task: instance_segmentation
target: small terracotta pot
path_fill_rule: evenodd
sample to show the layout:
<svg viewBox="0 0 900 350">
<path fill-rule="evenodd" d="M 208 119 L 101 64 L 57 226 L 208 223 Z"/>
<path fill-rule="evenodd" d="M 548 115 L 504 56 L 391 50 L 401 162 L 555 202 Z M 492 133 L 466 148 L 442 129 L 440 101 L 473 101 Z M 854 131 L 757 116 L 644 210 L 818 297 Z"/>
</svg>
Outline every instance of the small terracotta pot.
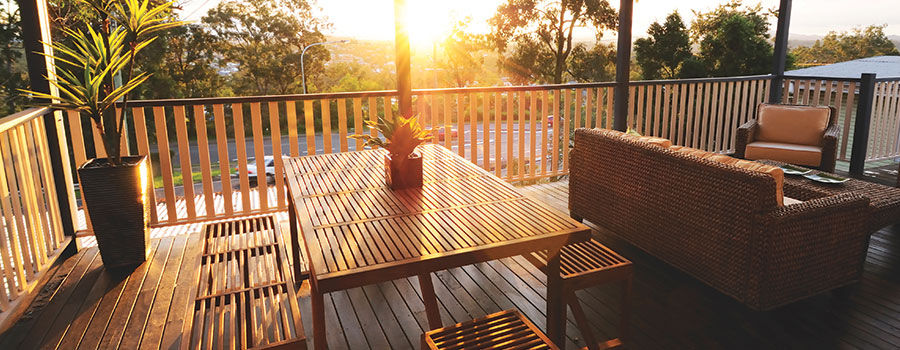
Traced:
<svg viewBox="0 0 900 350">
<path fill-rule="evenodd" d="M 395 159 L 390 155 L 384 155 L 386 182 L 391 189 L 400 189 L 422 187 L 423 183 L 423 157 L 416 153 L 412 153 L 404 160 Z"/>
</svg>

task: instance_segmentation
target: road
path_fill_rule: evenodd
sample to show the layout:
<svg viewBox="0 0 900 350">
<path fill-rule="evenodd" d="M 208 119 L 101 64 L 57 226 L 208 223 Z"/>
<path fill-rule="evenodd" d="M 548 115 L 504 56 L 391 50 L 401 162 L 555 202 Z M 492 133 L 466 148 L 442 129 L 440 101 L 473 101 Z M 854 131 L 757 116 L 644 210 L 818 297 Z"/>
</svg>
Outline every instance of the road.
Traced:
<svg viewBox="0 0 900 350">
<path fill-rule="evenodd" d="M 478 146 L 478 165 L 482 164 L 483 156 L 482 148 L 483 144 L 483 125 L 478 125 L 476 130 L 479 141 L 476 145 Z M 199 148 L 196 141 L 190 141 L 189 145 L 192 164 L 199 164 Z M 211 163 L 219 163 L 218 146 L 214 141 L 208 144 Z M 471 152 L 470 148 L 471 130 L 467 124 L 462 136 L 466 138 L 465 151 L 466 158 L 470 159 Z M 172 163 L 174 167 L 178 167 L 180 163 L 177 142 L 169 141 L 172 151 Z M 504 145 L 501 149 L 501 155 L 503 159 L 508 159 L 505 145 L 508 134 L 504 123 L 500 128 L 502 141 Z M 228 142 L 228 152 L 229 160 L 235 162 L 237 153 L 235 140 L 230 138 Z M 245 137 L 247 158 L 252 158 L 256 155 L 252 137 Z M 316 154 L 324 153 L 324 138 L 322 133 L 315 134 Z M 339 133 L 331 133 L 332 152 L 340 152 L 340 140 Z M 298 147 L 301 156 L 307 154 L 306 136 L 301 134 L 298 138 Z M 518 151 L 519 134 L 518 125 L 514 125 L 512 131 L 514 150 L 516 156 Z M 530 156 L 530 127 L 525 125 L 525 140 L 526 157 Z M 285 156 L 289 154 L 290 139 L 286 136 L 281 137 L 281 148 Z M 272 154 L 272 145 L 271 138 L 264 136 L 264 151 L 267 155 Z M 539 125 L 536 129 L 537 133 L 537 147 L 540 148 L 541 143 L 540 138 L 542 129 Z M 350 139 L 348 143 L 350 150 L 355 150 L 356 140 Z M 489 130 L 492 140 L 496 138 L 493 125 L 489 125 Z M 454 151 L 457 150 L 458 141 L 454 138 L 451 142 Z M 157 144 L 150 145 L 151 152 L 157 152 Z M 495 147 L 492 141 L 491 151 L 492 155 Z M 444 140 L 439 142 L 443 144 Z M 552 128 L 547 131 L 552 131 Z"/>
</svg>

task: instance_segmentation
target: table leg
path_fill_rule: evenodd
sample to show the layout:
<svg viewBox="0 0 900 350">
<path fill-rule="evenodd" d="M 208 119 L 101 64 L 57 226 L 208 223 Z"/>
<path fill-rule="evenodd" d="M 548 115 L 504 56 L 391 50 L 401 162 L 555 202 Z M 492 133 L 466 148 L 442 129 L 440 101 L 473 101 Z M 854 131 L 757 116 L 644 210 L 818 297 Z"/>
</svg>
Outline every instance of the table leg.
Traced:
<svg viewBox="0 0 900 350">
<path fill-rule="evenodd" d="M 442 327 L 440 315 L 437 305 L 436 297 L 430 273 L 419 275 L 418 276 L 421 291 L 422 291 L 423 300 L 428 321 L 430 329 L 437 329 Z"/>
<path fill-rule="evenodd" d="M 317 288 L 313 287 L 310 294 L 311 301 L 313 332 L 313 341 L 314 349 L 319 350 L 326 350 L 328 348 L 325 330 L 325 320 L 324 301 L 323 294 L 318 291 Z"/>
<path fill-rule="evenodd" d="M 547 334 L 550 340 L 554 342 L 560 349 L 564 349 L 565 341 L 566 306 L 563 293 L 563 285 L 560 273 L 560 248 L 548 249 L 547 276 L 547 299 L 546 303 L 547 309 Z"/>
<path fill-rule="evenodd" d="M 293 260 L 295 282 L 298 288 L 302 282 L 302 265 L 300 253 L 299 236 L 299 226 L 298 219 L 296 215 L 295 204 L 292 196 L 288 193 L 288 215 L 290 231 L 291 247 L 292 247 L 291 252 Z"/>
</svg>

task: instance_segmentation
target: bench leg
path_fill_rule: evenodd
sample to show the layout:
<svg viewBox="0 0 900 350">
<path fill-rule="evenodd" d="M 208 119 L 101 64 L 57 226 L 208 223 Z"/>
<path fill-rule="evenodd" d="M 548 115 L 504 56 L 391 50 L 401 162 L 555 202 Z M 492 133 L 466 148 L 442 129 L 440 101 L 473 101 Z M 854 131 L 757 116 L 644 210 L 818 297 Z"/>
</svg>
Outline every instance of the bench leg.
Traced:
<svg viewBox="0 0 900 350">
<path fill-rule="evenodd" d="M 435 329 L 441 328 L 442 326 L 439 310 L 438 310 L 436 298 L 430 273 L 426 273 L 418 276 L 420 286 L 422 293 L 423 301 L 429 326 L 432 330 Z"/>
<path fill-rule="evenodd" d="M 598 350 L 598 343 L 591 330 L 591 328 L 583 309 L 575 292 L 570 290 L 566 290 L 566 302 L 571 309 L 582 338 L 585 343 L 587 348 L 591 350 Z"/>
</svg>

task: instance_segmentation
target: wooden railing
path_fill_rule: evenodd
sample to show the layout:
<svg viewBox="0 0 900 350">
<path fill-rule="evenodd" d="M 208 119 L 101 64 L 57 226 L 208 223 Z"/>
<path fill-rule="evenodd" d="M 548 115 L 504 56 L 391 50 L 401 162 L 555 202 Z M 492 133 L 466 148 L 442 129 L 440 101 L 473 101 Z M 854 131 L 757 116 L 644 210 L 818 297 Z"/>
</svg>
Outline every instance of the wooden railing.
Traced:
<svg viewBox="0 0 900 350">
<path fill-rule="evenodd" d="M 364 149 L 362 142 L 348 136 L 372 132 L 362 122 L 397 113 L 397 98 L 395 90 L 345 93 L 139 101 L 131 102 L 126 124 L 129 128 L 123 148 L 129 153 L 151 155 L 157 190 L 150 197 L 161 209 L 152 213 L 153 225 L 169 225 L 283 210 L 287 207 L 282 178 L 274 176 L 270 187 L 263 181 L 254 184 L 248 171 L 272 155 L 297 156 Z M 413 107 L 424 126 L 439 128 L 433 140 L 510 182 L 528 182 L 567 175 L 570 132 L 579 127 L 612 128 L 614 83 L 592 83 L 528 86 L 413 90 Z M 632 82 L 629 88 L 628 124 L 642 134 L 669 138 L 676 144 L 718 152 L 733 152 L 735 129 L 755 115 L 757 105 L 768 100 L 772 76 L 738 77 Z M 838 79 L 786 77 L 782 96 L 787 103 L 831 105 L 837 107 L 842 128 L 839 159 L 847 161 L 852 134 L 857 83 L 854 79 Z M 881 159 L 900 155 L 897 129 L 900 85 L 895 81 L 879 82 L 880 97 L 872 120 L 885 128 L 873 128 L 873 150 L 866 159 Z M 67 116 L 75 165 L 104 152 L 93 140 L 99 137 L 72 112 Z M 269 173 L 280 174 L 283 166 L 282 157 L 275 157 Z"/>
<path fill-rule="evenodd" d="M 60 196 L 56 193 L 54 177 L 50 161 L 50 149 L 59 147 L 48 144 L 43 116 L 53 112 L 45 108 L 33 108 L 0 119 L 0 190 L 0 333 L 16 317 L 15 313 L 30 301 L 28 297 L 40 285 L 48 270 L 71 241 L 71 237 L 64 234 L 59 198 L 68 198 L 68 193 Z"/>
<path fill-rule="evenodd" d="M 871 161 L 890 159 L 900 157 L 900 79 L 893 79 L 877 80 L 875 84 L 873 104 L 873 110 L 870 123 L 869 144 L 866 160 Z"/>
<path fill-rule="evenodd" d="M 395 90 L 345 93 L 136 101 L 130 102 L 126 123 L 129 127 L 123 147 L 126 152 L 151 155 L 157 190 L 151 196 L 152 201 L 160 204 L 160 210 L 151 212 L 154 225 L 169 225 L 283 210 L 286 206 L 283 179 L 274 175 L 273 186 L 267 186 L 265 181 L 252 182 L 248 170 L 262 167 L 259 160 L 275 155 L 297 156 L 364 149 L 362 142 L 348 136 L 371 132 L 362 121 L 396 113 L 397 96 Z M 508 181 L 526 182 L 562 176 L 568 173 L 568 148 L 571 132 L 578 127 L 612 128 L 614 83 L 413 90 L 413 110 L 425 126 L 437 128 L 435 141 Z M 727 151 L 733 149 L 733 129 L 754 115 L 756 104 L 764 100 L 770 81 L 769 76 L 634 82 L 630 89 L 629 123 L 642 133 L 670 138 L 676 143 L 715 151 Z M 81 164 L 90 157 L 103 155 L 103 148 L 94 142 L 99 136 L 73 112 L 68 117 L 74 164 Z M 280 175 L 283 165 L 282 157 L 274 157 L 272 172 Z"/>
<path fill-rule="evenodd" d="M 629 116 L 628 125 L 644 135 L 653 135 L 669 139 L 675 144 L 717 152 L 729 152 L 734 150 L 734 133 L 741 124 L 754 117 L 757 105 L 767 100 L 771 82 L 771 76 L 737 77 L 652 81 L 636 81 L 629 89 Z"/>
</svg>

